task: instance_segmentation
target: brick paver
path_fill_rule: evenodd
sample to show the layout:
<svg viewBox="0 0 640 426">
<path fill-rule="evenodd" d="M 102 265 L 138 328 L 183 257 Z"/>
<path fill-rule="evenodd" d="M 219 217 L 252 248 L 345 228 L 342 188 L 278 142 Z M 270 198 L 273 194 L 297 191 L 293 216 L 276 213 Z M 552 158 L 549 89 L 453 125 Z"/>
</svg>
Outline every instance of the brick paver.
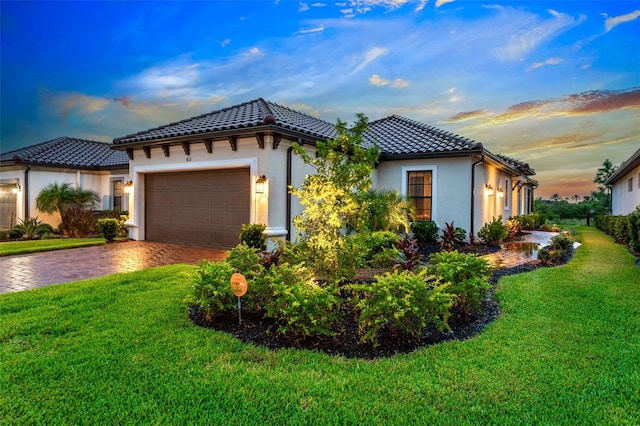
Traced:
<svg viewBox="0 0 640 426">
<path fill-rule="evenodd" d="M 61 283 L 103 276 L 115 273 L 135 271 L 151 267 L 180 263 L 197 264 L 201 259 L 218 260 L 224 258 L 225 250 L 207 247 L 142 241 L 128 241 L 106 245 L 12 256 L 0 257 L 0 293 L 16 292 Z"/>
</svg>

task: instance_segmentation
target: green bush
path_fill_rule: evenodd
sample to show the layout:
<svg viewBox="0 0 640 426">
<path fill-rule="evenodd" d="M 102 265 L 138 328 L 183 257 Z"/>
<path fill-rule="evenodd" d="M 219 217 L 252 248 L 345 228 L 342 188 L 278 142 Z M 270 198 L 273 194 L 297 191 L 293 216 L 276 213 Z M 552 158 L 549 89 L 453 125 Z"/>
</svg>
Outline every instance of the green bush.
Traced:
<svg viewBox="0 0 640 426">
<path fill-rule="evenodd" d="M 119 223 L 118 219 L 112 218 L 105 218 L 103 219 L 98 219 L 97 221 L 98 229 L 102 237 L 108 242 L 113 242 L 118 235 Z"/>
<path fill-rule="evenodd" d="M 384 328 L 399 330 L 415 337 L 426 327 L 432 324 L 442 331 L 449 328 L 447 322 L 455 295 L 450 293 L 448 284 L 426 274 L 426 269 L 416 273 L 407 271 L 388 273 L 376 277 L 376 281 L 370 284 L 353 284 L 348 287 L 355 292 L 354 303 L 359 311 L 358 321 L 362 336 L 362 340 L 371 342 L 377 347 L 379 331 Z"/>
<path fill-rule="evenodd" d="M 0 231 L 0 241 L 4 241 L 9 239 L 9 231 L 1 230 Z"/>
<path fill-rule="evenodd" d="M 24 231 L 14 226 L 15 227 L 8 231 L 9 238 L 14 239 L 20 239 L 25 233 Z"/>
<path fill-rule="evenodd" d="M 187 302 L 199 306 L 208 317 L 237 308 L 237 297 L 231 292 L 230 285 L 230 281 L 231 277 L 235 271 L 234 268 L 225 261 L 210 262 L 206 260 L 202 260 L 199 265 L 192 290 L 192 294 L 187 298 Z"/>
<path fill-rule="evenodd" d="M 437 277 L 450 284 L 449 291 L 457 295 L 456 305 L 460 307 L 465 313 L 469 313 L 472 309 L 481 310 L 481 301 L 486 295 L 490 288 L 489 280 L 492 272 L 491 268 L 487 262 L 483 259 L 474 254 L 465 254 L 454 251 L 449 252 L 444 252 L 434 253 L 430 258 L 427 268 L 428 273 Z"/>
<path fill-rule="evenodd" d="M 511 218 L 507 221 L 506 225 L 508 234 L 507 235 L 507 239 L 509 240 L 513 240 L 522 230 L 522 223 L 516 219 L 515 218 Z"/>
<path fill-rule="evenodd" d="M 636 209 L 636 210 L 627 216 L 628 220 L 629 238 L 629 242 L 631 247 L 636 253 L 640 253 L 640 204 Z"/>
<path fill-rule="evenodd" d="M 438 234 L 439 230 L 438 226 L 435 222 L 431 221 L 416 221 L 411 224 L 411 230 L 415 239 L 417 240 L 419 245 L 423 246 L 436 244 L 438 240 Z"/>
<path fill-rule="evenodd" d="M 262 261 L 260 256 L 255 248 L 249 246 L 243 242 L 227 252 L 226 262 L 237 272 L 243 274 L 247 280 L 252 280 L 264 270 L 261 265 Z"/>
<path fill-rule="evenodd" d="M 490 245 L 494 245 L 498 246 L 504 241 L 508 234 L 508 231 L 506 226 L 502 224 L 502 215 L 497 218 L 494 217 L 492 221 L 486 224 L 482 227 L 478 233 L 478 237 L 482 239 L 486 243 Z"/>
<path fill-rule="evenodd" d="M 368 265 L 376 255 L 382 252 L 386 249 L 392 249 L 396 243 L 400 240 L 400 236 L 396 233 L 388 231 L 378 231 L 374 232 L 364 232 L 356 234 L 347 238 L 347 249 L 351 254 L 352 256 L 356 256 L 363 262 L 359 262 L 361 267 L 364 267 Z"/>
<path fill-rule="evenodd" d="M 50 225 L 44 224 L 43 221 L 39 221 L 37 217 L 33 218 L 29 218 L 21 219 L 19 224 L 15 225 L 14 229 L 15 229 L 22 233 L 21 237 L 29 239 L 34 239 L 40 237 L 42 234 L 47 232 L 51 229 Z"/>
<path fill-rule="evenodd" d="M 376 268 L 392 268 L 396 264 L 398 259 L 400 255 L 400 251 L 396 248 L 388 248 L 384 247 L 382 252 L 376 253 L 369 262 L 369 266 Z"/>
<path fill-rule="evenodd" d="M 539 228 L 544 222 L 543 216 L 537 213 L 531 213 L 523 215 L 517 216 L 510 218 L 516 220 L 521 224 L 521 228 L 527 230 L 533 230 Z"/>
<path fill-rule="evenodd" d="M 266 239 L 263 233 L 266 229 L 266 225 L 262 224 L 243 224 L 241 230 L 239 238 L 241 243 L 243 243 L 249 247 L 255 248 L 260 251 L 266 250 Z"/>
<path fill-rule="evenodd" d="M 280 264 L 277 268 L 272 268 L 261 278 L 263 286 L 269 289 L 272 297 L 265 306 L 265 316 L 276 319 L 279 332 L 284 334 L 290 332 L 305 337 L 319 334 L 324 335 L 332 335 L 338 317 L 340 300 L 336 286 L 321 286 L 313 278 L 313 272 L 303 265 Z"/>
</svg>

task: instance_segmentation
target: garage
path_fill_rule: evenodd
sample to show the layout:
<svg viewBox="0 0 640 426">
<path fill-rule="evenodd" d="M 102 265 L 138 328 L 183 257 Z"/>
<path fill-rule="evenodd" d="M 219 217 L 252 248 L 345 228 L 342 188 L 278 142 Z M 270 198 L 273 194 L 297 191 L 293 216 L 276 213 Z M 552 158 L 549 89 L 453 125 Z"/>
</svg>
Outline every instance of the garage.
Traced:
<svg viewBox="0 0 640 426">
<path fill-rule="evenodd" d="M 241 169 L 149 174 L 145 174 L 145 228 L 147 240 L 205 245 L 227 248 L 237 245 L 242 224 L 250 223 L 250 170 Z"/>
<path fill-rule="evenodd" d="M 17 218 L 16 216 L 17 194 L 13 192 L 15 185 L 16 184 L 0 185 L 0 229 L 11 229 L 16 223 Z"/>
</svg>

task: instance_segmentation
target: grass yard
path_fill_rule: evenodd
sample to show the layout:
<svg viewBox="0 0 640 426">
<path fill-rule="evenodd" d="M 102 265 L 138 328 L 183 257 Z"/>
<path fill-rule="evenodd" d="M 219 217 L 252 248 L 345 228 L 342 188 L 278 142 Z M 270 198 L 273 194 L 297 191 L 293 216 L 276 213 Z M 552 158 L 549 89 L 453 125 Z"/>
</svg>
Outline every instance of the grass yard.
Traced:
<svg viewBox="0 0 640 426">
<path fill-rule="evenodd" d="M 164 267 L 0 296 L 0 423 L 7 424 L 385 424 L 640 424 L 640 270 L 634 264 L 634 257 L 598 230 L 581 228 L 582 245 L 567 265 L 504 278 L 499 281 L 497 295 L 502 307 L 502 316 L 474 339 L 434 345 L 406 355 L 372 361 L 338 358 L 310 351 L 288 350 L 271 351 L 242 343 L 220 332 L 196 327 L 189 322 L 182 299 L 190 291 L 190 276 L 196 267 L 181 265 Z"/>
<path fill-rule="evenodd" d="M 99 245 L 105 245 L 105 238 L 56 238 L 54 239 L 19 241 L 0 242 L 0 256 L 5 256 L 30 253 L 47 251 Z"/>
</svg>

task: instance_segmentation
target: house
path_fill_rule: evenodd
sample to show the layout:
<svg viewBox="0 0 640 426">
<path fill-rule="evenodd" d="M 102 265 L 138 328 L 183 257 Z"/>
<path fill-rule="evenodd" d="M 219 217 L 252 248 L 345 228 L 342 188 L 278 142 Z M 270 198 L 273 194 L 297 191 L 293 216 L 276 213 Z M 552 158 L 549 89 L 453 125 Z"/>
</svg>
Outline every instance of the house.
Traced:
<svg viewBox="0 0 640 426">
<path fill-rule="evenodd" d="M 138 240 L 153 240 L 216 245 L 228 248 L 237 244 L 241 224 L 263 222 L 270 245 L 276 240 L 296 238 L 291 218 L 301 212 L 301 206 L 288 191 L 289 185 L 299 186 L 313 170 L 292 152 L 292 142 L 298 142 L 313 154 L 316 142 L 336 135 L 334 124 L 260 98 L 216 111 L 114 139 L 113 148 L 127 153 L 133 186 L 128 198 L 130 238 Z M 392 189 L 415 200 L 420 220 L 434 220 L 442 228 L 447 221 L 474 233 L 494 217 L 507 217 L 531 212 L 536 181 L 531 178 L 536 172 L 523 162 L 491 153 L 482 144 L 403 117 L 394 115 L 370 123 L 365 142 L 381 147 L 381 155 L 373 179 L 375 189 Z"/>
<path fill-rule="evenodd" d="M 44 187 L 54 182 L 71 184 L 76 187 L 97 192 L 101 198 L 100 209 L 128 210 L 128 197 L 123 197 L 123 184 L 128 181 L 128 159 L 125 153 L 111 149 L 111 144 L 103 142 L 67 137 L 61 137 L 20 149 L 0 154 L 0 229 L 9 229 L 20 219 L 36 216 L 55 227 L 60 221 L 59 214 L 48 215 L 36 209 L 36 197 Z"/>
<path fill-rule="evenodd" d="M 640 203 L 640 148 L 634 154 L 621 164 L 617 170 L 605 181 L 605 185 L 611 188 L 612 213 L 615 215 L 625 215 L 633 212 Z"/>
</svg>

